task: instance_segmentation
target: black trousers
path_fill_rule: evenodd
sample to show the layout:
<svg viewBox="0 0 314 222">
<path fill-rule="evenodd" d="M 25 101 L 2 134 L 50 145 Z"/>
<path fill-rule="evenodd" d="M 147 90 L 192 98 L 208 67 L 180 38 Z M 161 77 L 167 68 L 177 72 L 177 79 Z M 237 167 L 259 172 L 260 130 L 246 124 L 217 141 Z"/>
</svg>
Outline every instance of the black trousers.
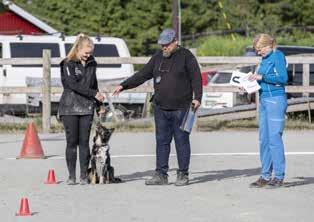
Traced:
<svg viewBox="0 0 314 222">
<path fill-rule="evenodd" d="M 76 169 L 77 151 L 77 147 L 79 147 L 80 174 L 80 178 L 85 179 L 87 176 L 87 171 L 89 166 L 90 156 L 89 140 L 90 136 L 90 132 L 92 124 L 93 119 L 93 115 L 65 115 L 61 117 L 65 129 L 66 139 L 66 161 L 70 179 L 71 178 L 76 178 Z"/>
</svg>

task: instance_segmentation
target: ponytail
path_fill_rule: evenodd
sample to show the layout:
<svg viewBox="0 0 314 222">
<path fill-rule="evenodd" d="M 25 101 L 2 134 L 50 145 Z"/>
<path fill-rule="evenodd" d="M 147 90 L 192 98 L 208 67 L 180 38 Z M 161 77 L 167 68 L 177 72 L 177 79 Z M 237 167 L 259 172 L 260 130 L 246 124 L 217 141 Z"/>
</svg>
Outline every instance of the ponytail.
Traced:
<svg viewBox="0 0 314 222">
<path fill-rule="evenodd" d="M 82 47 L 85 42 L 93 48 L 94 46 L 93 42 L 88 35 L 81 33 L 79 34 L 78 34 L 76 39 L 71 49 L 67 55 L 66 58 L 68 61 L 71 60 L 78 60 L 78 58 L 77 54 L 79 49 L 82 48 Z"/>
</svg>

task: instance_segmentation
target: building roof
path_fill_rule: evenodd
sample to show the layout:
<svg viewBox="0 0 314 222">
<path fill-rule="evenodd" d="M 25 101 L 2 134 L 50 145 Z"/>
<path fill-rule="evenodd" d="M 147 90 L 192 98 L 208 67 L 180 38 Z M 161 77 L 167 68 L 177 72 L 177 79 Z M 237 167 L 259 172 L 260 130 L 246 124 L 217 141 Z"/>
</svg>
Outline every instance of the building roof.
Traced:
<svg viewBox="0 0 314 222">
<path fill-rule="evenodd" d="M 44 31 L 50 34 L 57 33 L 58 31 L 50 26 L 44 22 L 40 20 L 23 9 L 15 4 L 11 1 L 7 0 L 2 0 L 2 4 L 6 6 L 11 11 L 15 13 L 21 17 L 39 28 Z"/>
</svg>

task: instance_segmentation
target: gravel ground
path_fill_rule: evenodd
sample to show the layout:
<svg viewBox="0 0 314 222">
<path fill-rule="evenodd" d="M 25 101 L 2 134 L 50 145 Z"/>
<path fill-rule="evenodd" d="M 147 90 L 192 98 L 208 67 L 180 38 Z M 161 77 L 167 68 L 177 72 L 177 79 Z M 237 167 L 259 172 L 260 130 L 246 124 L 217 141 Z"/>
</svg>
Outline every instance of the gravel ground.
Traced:
<svg viewBox="0 0 314 222">
<path fill-rule="evenodd" d="M 296 222 L 311 221 L 314 215 L 314 183 L 313 168 L 314 162 L 313 131 L 287 131 L 284 136 L 286 147 L 287 170 L 286 183 L 284 187 L 277 189 L 252 189 L 247 186 L 259 177 L 260 164 L 258 153 L 258 132 L 231 131 L 229 132 L 194 133 L 191 135 L 192 153 L 190 175 L 190 185 L 183 187 L 174 186 L 177 164 L 174 146 L 170 160 L 169 180 L 172 184 L 165 186 L 145 186 L 143 181 L 153 173 L 155 161 L 155 145 L 153 133 L 114 133 L 111 142 L 112 163 L 115 168 L 116 175 L 121 177 L 125 182 L 120 184 L 76 186 L 67 186 L 64 181 L 67 177 L 64 155 L 65 140 L 63 134 L 40 134 L 42 144 L 45 154 L 50 158 L 42 160 L 16 160 L 21 148 L 24 135 L 0 134 L 0 221 L 65 221 L 84 222 L 88 220 L 93 222 L 108 221 L 143 221 L 147 222 L 168 221 L 216 221 L 230 221 L 234 222 L 241 221 L 275 221 Z M 21 197 L 27 197 L 33 216 L 29 217 L 16 217 Z M 55 185 L 47 185 L 43 183 L 46 178 L 49 169 L 54 169 L 59 183 Z"/>
</svg>

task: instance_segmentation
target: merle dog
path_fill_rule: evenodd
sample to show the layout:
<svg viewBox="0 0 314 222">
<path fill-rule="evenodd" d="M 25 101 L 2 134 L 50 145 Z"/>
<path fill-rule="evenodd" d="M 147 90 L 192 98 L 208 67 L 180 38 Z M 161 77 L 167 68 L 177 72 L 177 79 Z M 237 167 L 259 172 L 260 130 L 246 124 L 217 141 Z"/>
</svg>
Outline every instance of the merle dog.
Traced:
<svg viewBox="0 0 314 222">
<path fill-rule="evenodd" d="M 89 175 L 90 182 L 93 184 L 100 183 L 98 184 L 111 183 L 118 183 L 122 182 L 120 178 L 114 177 L 114 169 L 111 165 L 110 160 L 110 156 L 109 152 L 110 148 L 108 143 L 111 136 L 115 128 L 109 129 L 102 125 L 103 124 L 98 123 L 96 127 L 96 133 L 93 139 L 93 145 L 91 155 L 91 167 Z"/>
</svg>

